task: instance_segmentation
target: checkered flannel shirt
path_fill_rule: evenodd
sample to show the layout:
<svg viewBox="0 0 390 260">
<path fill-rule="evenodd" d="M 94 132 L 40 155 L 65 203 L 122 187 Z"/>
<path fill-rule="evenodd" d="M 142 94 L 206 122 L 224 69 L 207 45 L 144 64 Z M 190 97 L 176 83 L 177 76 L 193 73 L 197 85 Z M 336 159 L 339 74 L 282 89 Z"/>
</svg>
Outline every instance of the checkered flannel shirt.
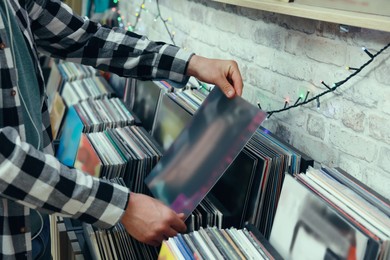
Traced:
<svg viewBox="0 0 390 260">
<path fill-rule="evenodd" d="M 62 166 L 53 155 L 50 121 L 45 101 L 41 107 L 43 122 L 42 128 L 43 144 L 42 153 L 26 142 L 25 126 L 23 120 L 21 104 L 17 86 L 16 74 L 8 35 L 4 27 L 4 22 L 0 16 L 0 197 L 0 259 L 31 259 L 31 236 L 29 220 L 29 208 L 33 208 L 49 213 L 57 213 L 91 223 L 102 228 L 109 228 L 118 222 L 126 207 L 129 196 L 128 189 L 94 178 L 79 171 Z M 118 28 L 112 30 L 75 15 L 69 7 L 57 0 L 0 0 L 10 3 L 10 15 L 18 24 L 23 34 L 35 64 L 35 72 L 40 86 L 44 91 L 44 81 L 38 59 L 38 51 L 51 56 L 92 66 L 124 76 L 146 79 L 166 79 L 183 83 L 189 79 L 185 74 L 191 54 L 170 45 L 151 41 L 144 37 Z M 42 101 L 47 98 L 42 95 Z"/>
</svg>

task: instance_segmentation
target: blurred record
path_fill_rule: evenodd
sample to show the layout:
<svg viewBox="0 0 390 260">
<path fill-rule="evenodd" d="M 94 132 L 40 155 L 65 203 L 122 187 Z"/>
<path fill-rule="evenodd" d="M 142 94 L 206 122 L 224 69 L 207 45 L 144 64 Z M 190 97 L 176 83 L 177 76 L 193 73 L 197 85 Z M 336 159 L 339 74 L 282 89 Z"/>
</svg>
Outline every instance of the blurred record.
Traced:
<svg viewBox="0 0 390 260">
<path fill-rule="evenodd" d="M 164 156 L 148 176 L 145 181 L 154 196 L 177 212 L 183 212 L 188 217 L 222 175 L 226 169 L 242 149 L 266 116 L 266 114 L 240 97 L 229 99 L 216 87 L 206 99 L 193 118 L 171 146 Z"/>
</svg>

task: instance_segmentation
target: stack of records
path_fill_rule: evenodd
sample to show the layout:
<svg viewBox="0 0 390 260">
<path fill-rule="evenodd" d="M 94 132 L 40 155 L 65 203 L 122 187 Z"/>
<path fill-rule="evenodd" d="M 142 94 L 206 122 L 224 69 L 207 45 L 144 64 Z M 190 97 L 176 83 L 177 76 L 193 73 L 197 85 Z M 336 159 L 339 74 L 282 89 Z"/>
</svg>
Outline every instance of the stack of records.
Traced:
<svg viewBox="0 0 390 260">
<path fill-rule="evenodd" d="M 291 259 L 300 259 L 309 257 L 315 259 L 390 259 L 390 202 L 385 199 L 362 184 L 341 171 L 325 167 L 320 170 L 311 168 L 304 174 L 297 174 L 295 179 L 290 175 L 286 175 L 270 239 L 271 244 L 280 252 L 283 257 Z"/>
<path fill-rule="evenodd" d="M 111 128 L 123 127 L 129 125 L 133 125 L 135 121 L 135 117 L 125 106 L 122 101 L 118 98 L 102 98 L 104 99 L 92 100 L 87 100 L 74 105 L 75 110 L 83 123 L 83 132 L 95 132 L 102 131 L 106 129 Z"/>
<path fill-rule="evenodd" d="M 231 228 L 225 229 L 221 229 L 214 227 L 209 227 L 207 228 L 201 228 L 197 231 L 191 232 L 187 234 L 180 234 L 163 242 L 159 255 L 159 259 L 243 259 L 282 259 L 276 251 L 265 239 L 246 228 L 242 229 Z"/>
<path fill-rule="evenodd" d="M 58 64 L 58 69 L 60 74 L 63 79 L 63 81 L 72 81 L 85 78 L 88 78 L 98 74 L 96 69 L 90 66 L 87 66 L 76 63 L 70 62 L 62 62 Z"/>
<path fill-rule="evenodd" d="M 179 92 L 172 92 L 168 94 L 170 97 L 172 99 L 188 112 L 193 115 L 195 113 L 206 98 L 208 93 L 207 94 L 203 92 L 199 89 L 186 89 L 186 90 Z"/>
<path fill-rule="evenodd" d="M 49 108 L 50 108 L 56 92 L 61 93 L 64 85 L 66 82 L 70 82 L 75 80 L 79 80 L 92 77 L 97 75 L 97 71 L 92 67 L 74 63 L 72 62 L 63 62 L 61 63 L 55 63 L 52 65 L 50 73 L 47 84 L 47 91 Z"/>
<path fill-rule="evenodd" d="M 122 224 L 119 223 L 109 230 L 99 229 L 89 224 L 85 223 L 83 225 L 85 239 L 89 249 L 90 256 L 93 260 L 104 259 L 110 260 L 113 259 L 123 259 L 136 260 L 138 259 L 153 260 L 157 259 L 158 253 L 158 248 L 147 245 L 136 240 L 129 235 Z M 122 179 L 114 179 L 110 181 L 123 185 L 125 185 Z"/>
<path fill-rule="evenodd" d="M 82 133 L 87 133 L 99 131 L 103 131 L 109 128 L 123 127 L 134 123 L 135 118 L 131 113 L 118 98 L 105 99 L 99 100 L 87 100 L 73 106 L 69 107 L 61 130 L 56 157 L 65 165 L 73 167 L 78 147 Z"/>
<path fill-rule="evenodd" d="M 243 212 L 246 212 L 245 221 L 255 225 L 266 238 L 269 238 L 275 212 L 278 204 L 278 200 L 283 182 L 285 173 L 298 173 L 302 170 L 300 166 L 301 158 L 301 154 L 290 147 L 283 144 L 277 139 L 269 135 L 267 131 L 260 127 L 245 148 L 244 152 L 253 160 L 252 167 L 252 178 L 250 191 L 247 192 L 249 198 L 247 207 Z M 223 183 L 220 184 L 222 189 Z"/>
<path fill-rule="evenodd" d="M 89 99 L 97 99 L 105 97 L 110 97 L 114 94 L 114 90 L 112 89 L 104 78 L 100 76 L 95 76 L 87 78 L 71 81 L 65 83 L 62 90 L 61 95 L 65 103 L 68 107 L 78 103 L 81 101 Z"/>
<path fill-rule="evenodd" d="M 108 129 L 103 132 L 89 133 L 81 135 L 80 144 L 78 148 L 74 167 L 92 175 L 98 177 L 103 177 L 108 179 L 117 178 L 122 178 L 125 185 L 134 192 L 141 193 L 147 193 L 144 180 L 154 166 L 155 166 L 162 156 L 161 148 L 152 140 L 151 136 L 147 133 L 143 127 L 135 126 L 128 126 L 123 128 L 118 128 Z"/>
<path fill-rule="evenodd" d="M 98 98 L 104 96 L 111 96 L 113 92 L 102 77 L 97 77 L 97 70 L 91 67 L 64 61 L 63 63 L 54 63 L 52 66 L 46 87 L 47 89 L 46 93 L 48 98 L 48 108 L 52 130 L 53 139 L 56 140 L 59 136 L 64 117 L 68 106 L 86 98 Z M 72 81 L 79 82 L 74 85 L 79 87 L 74 88 Z M 64 97 L 61 95 L 64 88 L 66 84 Z"/>
<path fill-rule="evenodd" d="M 202 227 L 205 228 L 209 226 L 214 226 L 218 228 L 223 228 L 224 218 L 224 214 L 220 209 L 220 205 L 216 204 L 211 201 L 209 197 L 205 197 L 186 220 L 187 230 L 189 232 L 198 230 Z"/>
</svg>

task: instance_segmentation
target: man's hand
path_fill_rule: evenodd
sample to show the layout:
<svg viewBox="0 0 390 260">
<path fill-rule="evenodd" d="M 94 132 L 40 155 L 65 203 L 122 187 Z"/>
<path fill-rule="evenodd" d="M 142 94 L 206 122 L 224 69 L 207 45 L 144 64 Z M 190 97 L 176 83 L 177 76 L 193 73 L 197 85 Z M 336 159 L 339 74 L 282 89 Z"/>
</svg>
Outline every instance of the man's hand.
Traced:
<svg viewBox="0 0 390 260">
<path fill-rule="evenodd" d="M 164 239 L 175 236 L 179 233 L 182 233 L 186 231 L 186 226 L 184 222 L 184 213 L 177 214 L 168 207 L 159 201 L 151 197 L 141 194 L 135 193 L 131 193 L 129 202 L 126 210 L 121 220 L 122 223 L 129 234 L 139 241 L 154 246 L 159 246 Z"/>
<path fill-rule="evenodd" d="M 227 60 L 209 59 L 201 56 L 193 55 L 189 62 L 187 73 L 188 76 L 193 76 L 201 81 L 213 84 L 219 87 L 224 93 L 227 97 L 231 98 L 237 95 L 242 96 L 243 82 L 238 66 L 236 62 L 231 60 Z"/>
</svg>

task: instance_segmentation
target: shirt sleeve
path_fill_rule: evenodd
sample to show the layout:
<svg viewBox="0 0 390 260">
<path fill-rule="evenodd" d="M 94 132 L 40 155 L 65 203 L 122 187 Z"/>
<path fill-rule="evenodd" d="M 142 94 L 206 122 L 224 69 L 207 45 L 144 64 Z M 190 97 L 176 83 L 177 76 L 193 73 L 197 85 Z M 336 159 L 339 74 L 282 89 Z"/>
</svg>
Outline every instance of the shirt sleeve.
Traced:
<svg viewBox="0 0 390 260">
<path fill-rule="evenodd" d="M 28 8 L 34 36 L 39 50 L 48 55 L 74 62 L 92 66 L 96 68 L 123 76 L 136 78 L 144 80 L 157 79 L 164 79 L 173 81 L 184 85 L 189 79 L 186 73 L 189 60 L 193 54 L 177 47 L 166 43 L 150 41 L 145 37 L 120 28 L 107 28 L 86 18 L 76 15 L 69 7 L 58 0 L 31 0 Z"/>
<path fill-rule="evenodd" d="M 74 169 L 70 169 L 63 165 L 54 157 L 50 155 L 42 153 L 29 144 L 21 141 L 19 136 L 16 130 L 10 127 L 0 128 L 0 195 L 31 208 L 39 209 L 48 213 L 52 213 L 56 212 L 68 217 L 77 218 L 101 228 L 107 228 L 111 227 L 117 223 L 121 217 L 127 205 L 130 194 L 129 190 L 125 187 L 102 180 L 83 173 Z"/>
</svg>

